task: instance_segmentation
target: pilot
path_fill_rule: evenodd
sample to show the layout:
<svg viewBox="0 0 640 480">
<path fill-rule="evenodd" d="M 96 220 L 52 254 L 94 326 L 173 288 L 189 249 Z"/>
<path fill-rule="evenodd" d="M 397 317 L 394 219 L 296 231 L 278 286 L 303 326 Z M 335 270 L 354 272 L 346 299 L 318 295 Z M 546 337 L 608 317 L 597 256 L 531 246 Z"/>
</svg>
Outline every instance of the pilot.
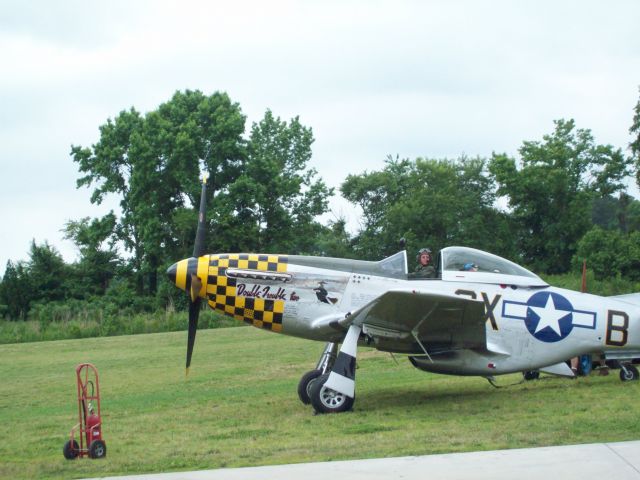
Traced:
<svg viewBox="0 0 640 480">
<path fill-rule="evenodd" d="M 416 259 L 417 259 L 418 264 L 413 274 L 410 275 L 411 278 L 433 278 L 437 275 L 435 269 L 431 263 L 431 250 L 428 248 L 421 248 L 418 252 Z"/>
<path fill-rule="evenodd" d="M 462 270 L 465 271 L 477 272 L 478 270 L 478 265 L 474 263 L 467 263 L 463 266 Z"/>
</svg>

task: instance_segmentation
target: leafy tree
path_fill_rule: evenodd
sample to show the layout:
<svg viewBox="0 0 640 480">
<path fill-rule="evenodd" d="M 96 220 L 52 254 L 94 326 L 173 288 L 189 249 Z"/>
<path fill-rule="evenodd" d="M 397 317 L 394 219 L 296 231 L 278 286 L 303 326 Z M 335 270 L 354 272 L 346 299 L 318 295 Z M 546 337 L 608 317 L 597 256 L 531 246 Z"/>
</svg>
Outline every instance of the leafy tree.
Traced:
<svg viewBox="0 0 640 480">
<path fill-rule="evenodd" d="M 640 232 L 634 232 L 627 234 L 618 230 L 605 230 L 596 225 L 585 234 L 579 242 L 577 251 L 573 259 L 575 266 L 581 265 L 583 260 L 586 260 L 589 269 L 593 270 L 594 276 L 598 279 L 612 278 L 620 275 L 637 280 L 640 276 Z"/>
<path fill-rule="evenodd" d="M 26 319 L 29 312 L 35 303 L 46 303 L 67 300 L 69 292 L 69 278 L 71 272 L 59 252 L 45 241 L 42 245 L 37 245 L 33 239 L 30 248 L 28 262 L 20 262 L 13 264 L 10 260 L 7 265 L 4 277 L 0 286 L 0 303 L 5 305 L 8 316 L 12 319 Z"/>
<path fill-rule="evenodd" d="M 610 196 L 606 196 L 595 198 L 593 202 L 592 215 L 592 221 L 594 225 L 597 225 L 606 230 L 617 229 L 625 233 L 633 231 L 640 230 L 640 201 L 621 191 L 618 197 Z"/>
<path fill-rule="evenodd" d="M 359 206 L 363 213 L 362 218 L 362 227 L 354 240 L 356 249 L 360 258 L 378 259 L 390 253 L 398 240 L 405 232 L 391 232 L 386 228 L 388 208 L 408 198 L 411 178 L 415 165 L 408 159 L 393 159 L 390 155 L 385 161 L 385 166 L 382 171 L 366 172 L 359 175 L 348 175 L 345 181 L 341 186 L 341 192 L 344 198 L 354 204 Z"/>
<path fill-rule="evenodd" d="M 314 255 L 341 258 L 355 258 L 355 254 L 353 246 L 353 241 L 350 234 L 346 229 L 346 220 L 342 217 L 329 222 L 328 226 L 324 227 L 321 232 L 317 235 L 313 252 Z"/>
<path fill-rule="evenodd" d="M 312 155 L 311 146 L 314 140 L 311 129 L 303 126 L 297 117 L 287 123 L 267 110 L 262 120 L 253 124 L 247 147 L 247 157 L 243 172 L 229 187 L 229 194 L 216 199 L 224 210 L 213 221 L 219 225 L 217 236 L 224 240 L 230 250 L 276 252 L 307 253 L 312 250 L 315 237 L 322 228 L 314 219 L 327 211 L 328 199 L 332 192 L 317 175 L 316 170 L 307 166 Z"/>
<path fill-rule="evenodd" d="M 632 124 L 628 132 L 634 136 L 629 146 L 631 150 L 632 154 L 632 158 L 634 159 L 636 170 L 636 182 L 640 187 L 640 98 L 634 108 L 634 114 Z"/>
<path fill-rule="evenodd" d="M 489 168 L 498 185 L 498 194 L 507 197 L 516 231 L 516 242 L 524 257 L 525 263 L 548 273 L 567 272 L 578 242 L 591 226 L 591 208 L 594 199 L 613 194 L 624 188 L 623 179 L 630 174 L 630 160 L 624 157 L 621 150 L 610 146 L 596 145 L 589 130 L 575 129 L 574 121 L 557 120 L 553 134 L 543 136 L 543 141 L 525 141 L 519 151 L 521 157 L 519 169 L 515 160 L 504 154 L 493 154 Z"/>
<path fill-rule="evenodd" d="M 73 286 L 76 296 L 84 297 L 90 294 L 104 294 L 108 288 L 110 280 L 115 277 L 120 263 L 120 259 L 114 244 L 114 232 L 117 221 L 113 211 L 101 218 L 90 220 L 89 216 L 80 220 L 67 222 L 64 229 L 64 238 L 73 241 L 80 251 L 81 257 L 79 262 L 75 266 L 75 275 L 76 281 Z"/>
<path fill-rule="evenodd" d="M 351 202 L 360 206 L 363 211 L 363 227 L 354 241 L 356 247 L 363 258 L 377 259 L 396 252 L 398 248 L 398 240 L 402 237 L 406 238 L 409 251 L 414 251 L 423 246 L 428 246 L 434 251 L 450 245 L 465 245 L 488 250 L 507 256 L 514 256 L 508 241 L 508 225 L 505 215 L 494 207 L 495 199 L 494 188 L 485 171 L 485 160 L 462 157 L 456 161 L 419 159 L 415 161 L 395 159 L 388 157 L 383 171 L 348 176 L 341 188 L 344 197 Z"/>
<path fill-rule="evenodd" d="M 29 255 L 28 270 L 29 282 L 33 291 L 33 300 L 36 301 L 48 302 L 61 300 L 65 300 L 68 295 L 68 285 L 67 281 L 70 271 L 59 252 L 45 241 L 42 245 L 37 245 L 34 240 L 31 245 Z"/>
<path fill-rule="evenodd" d="M 74 162 L 78 162 L 80 172 L 84 174 L 77 182 L 78 187 L 95 185 L 91 198 L 92 203 L 101 204 L 107 194 L 113 194 L 120 198 L 121 218 L 116 226 L 115 235 L 117 240 L 122 240 L 126 249 L 133 252 L 132 262 L 139 272 L 138 283 L 140 293 L 142 289 L 141 269 L 143 253 L 139 230 L 130 220 L 134 206 L 130 196 L 130 180 L 134 170 L 135 158 L 131 153 L 132 145 L 140 135 L 144 118 L 133 107 L 128 111 L 122 111 L 114 120 L 108 119 L 106 124 L 99 127 L 100 133 L 100 141 L 91 148 L 76 146 L 72 146 L 71 152 Z"/>
<path fill-rule="evenodd" d="M 144 275 L 147 279 L 146 285 L 150 293 L 156 292 L 158 270 L 165 264 L 167 255 L 176 258 L 187 256 L 189 247 L 183 243 L 187 236 L 184 231 L 175 228 L 173 220 L 189 207 L 197 209 L 200 190 L 198 179 L 201 166 L 213 174 L 208 193 L 211 199 L 216 191 L 224 191 L 240 173 L 244 151 L 244 118 L 237 103 L 232 103 L 226 94 L 220 92 L 206 97 L 200 91 L 175 92 L 172 99 L 155 110 L 143 116 L 133 109 L 121 112 L 113 121 L 109 119 L 100 129 L 100 141 L 90 149 L 72 145 L 71 153 L 83 176 L 78 181 L 78 187 L 94 185 L 91 201 L 99 204 L 108 193 L 120 197 L 121 214 L 113 234 L 132 254 L 132 267 L 137 276 L 137 291 L 142 294 L 144 287 Z"/>
<path fill-rule="evenodd" d="M 8 260 L 6 267 L 5 273 L 0 284 L 0 304 L 4 305 L 9 318 L 14 320 L 21 319 L 25 319 L 29 311 L 32 295 L 32 290 L 27 269 L 24 262 L 18 262 L 15 264 Z"/>
</svg>

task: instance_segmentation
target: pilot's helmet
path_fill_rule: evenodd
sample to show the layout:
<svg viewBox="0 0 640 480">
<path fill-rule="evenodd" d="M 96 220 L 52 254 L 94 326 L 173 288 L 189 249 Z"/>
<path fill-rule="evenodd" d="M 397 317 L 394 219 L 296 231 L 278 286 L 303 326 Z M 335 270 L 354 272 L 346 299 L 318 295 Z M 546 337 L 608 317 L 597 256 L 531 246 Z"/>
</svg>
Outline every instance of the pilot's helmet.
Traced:
<svg viewBox="0 0 640 480">
<path fill-rule="evenodd" d="M 474 263 L 466 263 L 465 265 L 464 263 L 463 270 L 466 271 L 473 271 L 471 270 L 476 269 L 479 267 Z"/>
<path fill-rule="evenodd" d="M 423 253 L 427 253 L 431 258 L 432 252 L 429 248 L 424 247 L 426 248 L 421 248 L 418 252 L 417 256 L 416 257 L 416 261 L 418 262 L 420 261 L 420 257 Z"/>
</svg>

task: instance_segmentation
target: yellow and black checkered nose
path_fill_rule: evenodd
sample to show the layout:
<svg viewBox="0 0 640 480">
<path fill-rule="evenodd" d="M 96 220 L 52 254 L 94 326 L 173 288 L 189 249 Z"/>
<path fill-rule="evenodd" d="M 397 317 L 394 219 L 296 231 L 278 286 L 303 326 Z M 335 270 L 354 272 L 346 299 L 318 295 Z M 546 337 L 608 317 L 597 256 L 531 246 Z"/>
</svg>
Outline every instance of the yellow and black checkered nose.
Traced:
<svg viewBox="0 0 640 480">
<path fill-rule="evenodd" d="M 208 276 L 209 260 L 209 254 L 198 258 L 193 257 L 182 260 L 174 264 L 167 269 L 167 276 L 178 288 L 190 293 L 192 280 L 194 275 L 200 278 L 202 284 L 196 296 L 205 297 Z"/>
<path fill-rule="evenodd" d="M 282 325 L 285 301 L 280 299 L 263 298 L 259 295 L 254 297 L 246 297 L 239 294 L 237 289 L 238 283 L 243 281 L 227 275 L 227 269 L 251 270 L 257 272 L 266 272 L 287 273 L 288 257 L 281 255 L 246 254 L 220 254 L 210 256 L 209 276 L 207 282 L 207 289 L 208 303 L 210 307 L 226 315 L 256 327 L 278 332 L 282 332 Z"/>
<path fill-rule="evenodd" d="M 256 274 L 262 272 L 287 273 L 288 257 L 281 255 L 243 254 L 213 254 L 196 258 L 192 257 L 175 263 L 167 271 L 168 278 L 179 288 L 192 295 L 192 300 L 196 297 L 207 298 L 209 306 L 213 309 L 228 316 L 260 328 L 281 332 L 285 304 L 285 300 L 278 298 L 269 298 L 263 291 L 272 287 L 261 285 L 259 280 L 239 280 L 234 276 L 227 276 L 228 269 L 252 271 Z M 245 296 L 238 293 L 238 282 L 251 282 L 255 292 L 252 296 Z M 192 280 L 196 277 L 200 278 L 201 284 L 199 292 L 192 292 Z"/>
</svg>

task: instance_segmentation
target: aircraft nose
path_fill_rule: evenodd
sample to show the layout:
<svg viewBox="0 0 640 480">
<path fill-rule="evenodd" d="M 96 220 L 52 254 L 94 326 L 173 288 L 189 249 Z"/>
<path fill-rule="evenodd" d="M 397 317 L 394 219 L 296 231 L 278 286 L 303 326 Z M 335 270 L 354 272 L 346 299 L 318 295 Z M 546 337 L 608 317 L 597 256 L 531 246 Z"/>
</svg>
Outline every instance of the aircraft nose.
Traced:
<svg viewBox="0 0 640 480">
<path fill-rule="evenodd" d="M 169 267 L 166 272 L 170 281 L 183 291 L 190 292 L 192 281 L 194 277 L 198 277 L 200 281 L 200 285 L 196 294 L 204 293 L 206 289 L 208 265 L 209 265 L 209 256 L 204 256 L 199 258 L 193 257 L 181 260 Z"/>
<path fill-rule="evenodd" d="M 190 274 L 195 272 L 195 266 L 197 264 L 197 260 L 192 258 L 193 259 L 184 259 L 170 266 L 167 270 L 167 275 L 170 281 L 171 281 L 179 288 L 186 291 L 190 283 L 188 280 Z M 194 265 L 190 265 L 192 262 Z"/>
<path fill-rule="evenodd" d="M 166 272 L 167 276 L 172 283 L 176 285 L 176 279 L 178 267 L 178 262 L 172 265 L 168 268 Z"/>
</svg>

